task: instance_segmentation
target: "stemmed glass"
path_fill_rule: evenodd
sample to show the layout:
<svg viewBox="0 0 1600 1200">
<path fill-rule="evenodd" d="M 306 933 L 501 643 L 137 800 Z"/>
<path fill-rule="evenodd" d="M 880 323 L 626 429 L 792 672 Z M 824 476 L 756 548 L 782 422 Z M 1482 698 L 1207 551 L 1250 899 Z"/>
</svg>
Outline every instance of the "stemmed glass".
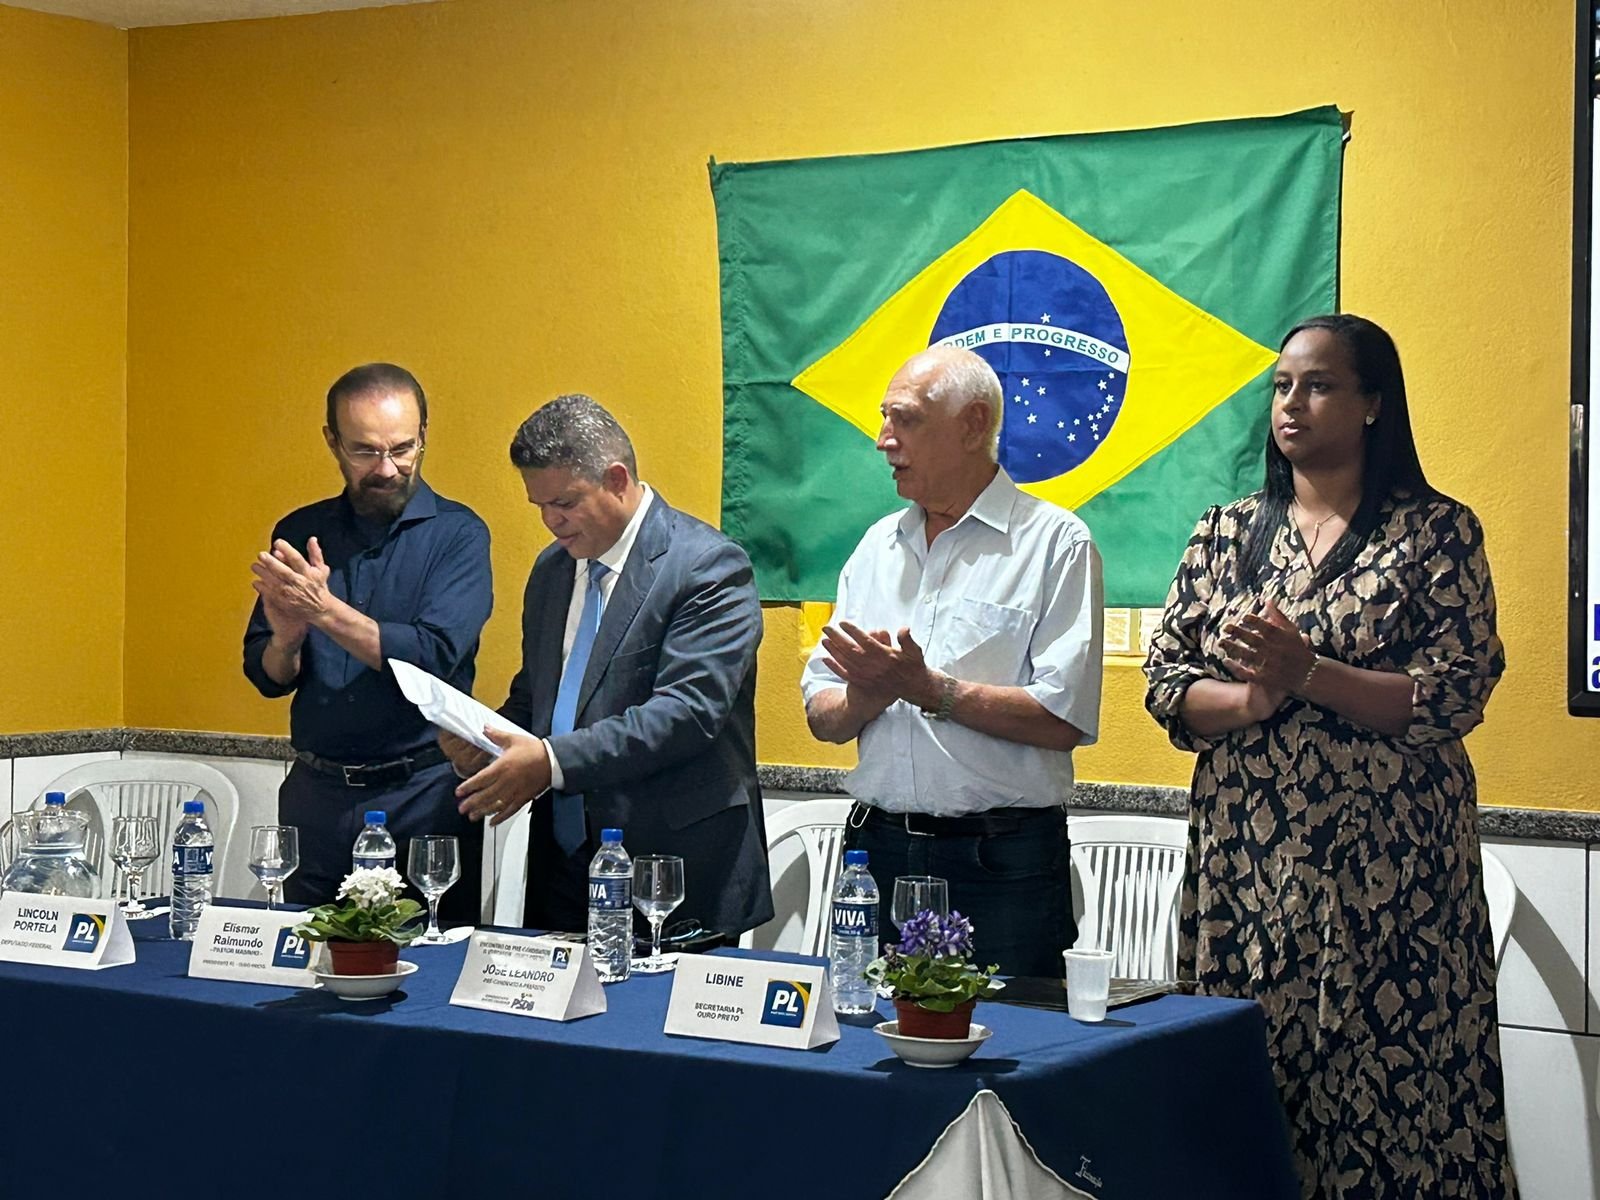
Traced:
<svg viewBox="0 0 1600 1200">
<path fill-rule="evenodd" d="M 449 941 L 438 925 L 438 906 L 443 894 L 461 877 L 459 839 L 453 835 L 425 835 L 410 839 L 408 855 L 408 877 L 428 901 L 429 921 L 426 932 L 416 939 L 416 944 L 440 945 Z"/>
<path fill-rule="evenodd" d="M 940 916 L 947 916 L 949 911 L 948 884 L 944 878 L 922 875 L 896 877 L 891 908 L 891 920 L 898 929 L 921 910 L 931 910 Z"/>
<path fill-rule="evenodd" d="M 299 867 L 298 832 L 297 826 L 269 825 L 251 827 L 250 868 L 267 892 L 269 911 L 275 908 L 284 881 Z"/>
<path fill-rule="evenodd" d="M 142 903 L 139 893 L 140 883 L 144 871 L 159 855 L 158 826 L 155 816 L 118 816 L 113 819 L 111 842 L 111 856 L 114 863 L 122 869 L 128 895 L 123 907 L 125 918 L 130 920 L 150 918 L 156 914 Z"/>
<path fill-rule="evenodd" d="M 633 962 L 632 970 L 641 973 L 660 973 L 674 970 L 675 962 L 666 960 L 661 953 L 661 930 L 666 917 L 682 903 L 685 894 L 683 858 L 677 856 L 663 855 L 645 855 L 634 859 L 633 906 L 650 921 L 652 933 L 652 953 L 650 958 Z"/>
</svg>

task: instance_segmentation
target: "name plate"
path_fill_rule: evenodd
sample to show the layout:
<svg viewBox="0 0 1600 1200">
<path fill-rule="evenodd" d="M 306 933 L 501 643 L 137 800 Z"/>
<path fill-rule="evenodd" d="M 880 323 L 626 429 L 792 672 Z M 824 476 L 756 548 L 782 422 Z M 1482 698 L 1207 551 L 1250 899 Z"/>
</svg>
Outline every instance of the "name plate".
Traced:
<svg viewBox="0 0 1600 1200">
<path fill-rule="evenodd" d="M 93 969 L 134 963 L 135 951 L 124 915 L 113 899 L 94 900 L 32 894 L 12 891 L 0 896 L 0 960 L 51 965 L 80 969 Z"/>
<path fill-rule="evenodd" d="M 533 937 L 476 931 L 473 935 L 449 1004 L 543 1019 L 563 1021 L 606 1012 L 606 999 L 586 944 L 546 937 Z"/>
<path fill-rule="evenodd" d="M 203 909 L 192 944 L 188 969 L 188 977 L 295 987 L 317 987 L 317 979 L 310 969 L 315 956 L 313 944 L 291 932 L 305 917 L 304 912 L 239 908 L 210 904 Z"/>
<path fill-rule="evenodd" d="M 683 954 L 678 960 L 664 1029 L 665 1033 L 786 1048 L 809 1049 L 835 1042 L 839 1036 L 826 964 L 803 964 L 737 957 Z"/>
</svg>

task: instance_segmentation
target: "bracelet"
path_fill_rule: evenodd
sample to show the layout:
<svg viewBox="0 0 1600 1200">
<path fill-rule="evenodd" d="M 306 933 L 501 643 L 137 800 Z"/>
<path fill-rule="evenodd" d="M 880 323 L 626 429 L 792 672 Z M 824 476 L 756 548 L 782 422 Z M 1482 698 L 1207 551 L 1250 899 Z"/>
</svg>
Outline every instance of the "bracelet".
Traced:
<svg viewBox="0 0 1600 1200">
<path fill-rule="evenodd" d="M 1322 660 L 1321 655 L 1314 655 L 1312 662 L 1301 682 L 1295 690 L 1297 696 L 1304 698 L 1306 690 L 1309 686 Z"/>
<path fill-rule="evenodd" d="M 950 719 L 953 711 L 957 682 L 955 678 L 947 674 L 942 677 L 940 701 L 937 709 L 921 709 L 925 718 L 931 721 L 942 721 Z"/>
</svg>

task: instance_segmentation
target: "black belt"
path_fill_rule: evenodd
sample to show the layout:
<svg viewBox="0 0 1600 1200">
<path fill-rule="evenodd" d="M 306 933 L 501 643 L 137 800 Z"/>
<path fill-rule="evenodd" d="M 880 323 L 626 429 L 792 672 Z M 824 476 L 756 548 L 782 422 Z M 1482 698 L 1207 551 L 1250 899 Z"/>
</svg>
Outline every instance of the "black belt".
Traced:
<svg viewBox="0 0 1600 1200">
<path fill-rule="evenodd" d="M 407 756 L 384 762 L 364 764 L 343 764 L 331 761 L 306 751 L 296 751 L 296 758 L 317 772 L 340 779 L 346 786 L 363 788 L 387 786 L 407 782 L 415 772 L 445 761 L 444 751 L 436 745 L 418 750 Z"/>
<path fill-rule="evenodd" d="M 971 837 L 1014 833 L 1045 823 L 1065 825 L 1065 810 L 1059 807 L 1002 808 L 958 817 L 943 817 L 911 812 L 895 813 L 857 802 L 855 811 L 866 814 L 856 824 L 867 822 L 899 828 L 912 835 L 939 837 Z"/>
</svg>

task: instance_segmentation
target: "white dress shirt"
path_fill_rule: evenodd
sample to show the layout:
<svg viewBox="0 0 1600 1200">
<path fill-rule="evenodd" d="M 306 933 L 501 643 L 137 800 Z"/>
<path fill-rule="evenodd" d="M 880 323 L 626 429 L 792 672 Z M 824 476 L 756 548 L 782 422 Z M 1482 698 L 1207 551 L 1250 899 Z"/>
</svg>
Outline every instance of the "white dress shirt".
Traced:
<svg viewBox="0 0 1600 1200">
<path fill-rule="evenodd" d="M 614 544 L 596 558 L 610 569 L 600 580 L 602 622 L 605 606 L 614 592 L 653 498 L 653 490 L 641 483 L 644 494 L 639 506 Z M 574 643 L 589 585 L 589 559 L 579 559 L 575 564 L 576 569 L 574 587 L 568 610 L 562 646 L 562 667 L 564 671 Z M 559 790 L 563 788 L 564 776 L 548 739 L 544 739 L 551 766 L 551 788 Z"/>
<path fill-rule="evenodd" d="M 866 630 L 909 628 L 928 665 L 965 682 L 1022 687 L 1038 704 L 1084 733 L 1082 745 L 1096 741 L 1102 672 L 1102 583 L 1099 557 L 1086 527 L 1074 513 L 1021 492 L 1001 469 L 962 517 L 928 546 L 924 511 L 918 504 L 871 526 L 841 573 L 834 622 L 848 621 Z M 898 700 L 860 732 L 858 764 L 846 777 L 851 795 L 888 811 L 957 816 L 1006 807 L 1047 807 L 1067 804 L 1073 785 L 1071 753 L 1018 744 L 967 728 L 953 720 L 932 721 L 912 704 Z M 805 700 L 845 684 L 826 664 L 820 643 L 807 662 L 801 686 Z"/>
</svg>

